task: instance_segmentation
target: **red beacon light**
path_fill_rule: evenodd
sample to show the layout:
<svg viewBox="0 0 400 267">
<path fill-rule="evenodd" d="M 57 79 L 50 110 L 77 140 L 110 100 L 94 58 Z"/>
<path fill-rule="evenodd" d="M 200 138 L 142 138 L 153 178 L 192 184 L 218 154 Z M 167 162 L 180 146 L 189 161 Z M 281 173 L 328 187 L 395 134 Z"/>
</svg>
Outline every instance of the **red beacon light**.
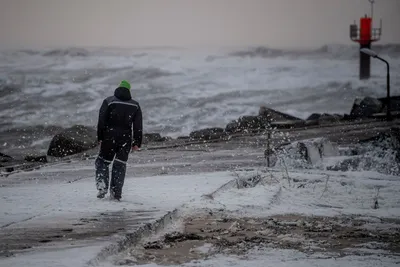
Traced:
<svg viewBox="0 0 400 267">
<path fill-rule="evenodd" d="M 380 20 L 380 28 L 372 28 L 372 18 L 366 16 L 362 18 L 360 18 L 360 26 L 359 30 L 355 21 L 354 24 L 350 25 L 350 37 L 352 41 L 360 43 L 362 45 L 366 45 L 373 42 L 379 41 L 381 36 L 382 30 L 382 20 Z"/>
<path fill-rule="evenodd" d="M 382 20 L 380 20 L 380 28 L 372 28 L 373 22 L 372 18 L 373 12 L 373 8 L 374 0 L 368 0 L 371 4 L 371 17 L 367 16 L 360 18 L 360 29 L 354 20 L 354 24 L 350 25 L 350 38 L 351 40 L 360 44 L 360 49 L 365 48 L 371 49 L 372 42 L 379 41 L 382 33 Z M 360 52 L 360 79 L 366 79 L 370 78 L 370 57 L 367 55 Z"/>
</svg>

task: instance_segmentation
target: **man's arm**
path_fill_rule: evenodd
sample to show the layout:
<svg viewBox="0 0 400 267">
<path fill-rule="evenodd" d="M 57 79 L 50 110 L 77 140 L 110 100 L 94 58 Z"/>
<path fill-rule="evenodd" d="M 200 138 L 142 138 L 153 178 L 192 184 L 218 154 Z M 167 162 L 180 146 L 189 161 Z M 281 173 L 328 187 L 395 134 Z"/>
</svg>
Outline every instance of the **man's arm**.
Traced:
<svg viewBox="0 0 400 267">
<path fill-rule="evenodd" d="M 140 106 L 139 106 L 137 111 L 133 120 L 132 128 L 133 132 L 133 140 L 132 147 L 136 146 L 140 148 L 141 147 L 142 139 L 142 129 L 143 125 L 142 118 L 142 112 Z"/>
<path fill-rule="evenodd" d="M 97 134 L 98 142 L 99 142 L 103 141 L 104 137 L 104 131 L 106 123 L 108 107 L 108 104 L 106 100 L 104 100 L 100 109 L 99 114 L 97 129 Z"/>
</svg>

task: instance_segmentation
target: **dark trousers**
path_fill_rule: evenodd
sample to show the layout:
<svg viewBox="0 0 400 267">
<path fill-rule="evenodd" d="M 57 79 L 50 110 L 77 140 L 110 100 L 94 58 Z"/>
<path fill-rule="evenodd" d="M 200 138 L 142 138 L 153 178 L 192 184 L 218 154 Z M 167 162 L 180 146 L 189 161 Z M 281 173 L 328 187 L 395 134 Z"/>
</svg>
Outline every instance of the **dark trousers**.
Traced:
<svg viewBox="0 0 400 267">
<path fill-rule="evenodd" d="M 118 140 L 104 140 L 101 145 L 100 152 L 95 162 L 96 172 L 96 186 L 98 190 L 102 190 L 107 192 L 109 187 L 109 165 L 113 162 L 111 174 L 110 191 L 110 195 L 116 198 L 121 198 L 122 190 L 124 182 L 126 171 L 126 163 L 128 159 L 129 153 L 131 149 L 131 140 L 126 138 L 122 138 Z"/>
</svg>

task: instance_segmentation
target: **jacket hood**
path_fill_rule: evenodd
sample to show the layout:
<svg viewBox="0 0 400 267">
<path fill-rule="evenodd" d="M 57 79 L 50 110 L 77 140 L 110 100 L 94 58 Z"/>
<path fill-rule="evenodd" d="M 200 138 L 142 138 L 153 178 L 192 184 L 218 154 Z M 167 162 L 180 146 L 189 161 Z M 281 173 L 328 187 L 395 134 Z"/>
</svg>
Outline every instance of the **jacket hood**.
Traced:
<svg viewBox="0 0 400 267">
<path fill-rule="evenodd" d="M 114 96 L 121 100 L 126 101 L 131 100 L 132 98 L 130 92 L 130 90 L 126 88 L 122 87 L 117 87 L 119 88 L 115 89 Z"/>
</svg>

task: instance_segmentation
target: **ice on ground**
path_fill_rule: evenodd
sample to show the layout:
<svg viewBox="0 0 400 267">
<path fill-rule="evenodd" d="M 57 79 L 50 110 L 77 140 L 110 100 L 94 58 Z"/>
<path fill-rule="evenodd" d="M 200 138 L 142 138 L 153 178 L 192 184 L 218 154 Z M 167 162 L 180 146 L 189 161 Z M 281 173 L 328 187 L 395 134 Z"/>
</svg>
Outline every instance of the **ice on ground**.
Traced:
<svg viewBox="0 0 400 267">
<path fill-rule="evenodd" d="M 94 258 L 98 252 L 105 244 L 98 244 L 92 246 L 80 247 L 69 249 L 58 250 L 52 251 L 48 251 L 40 253 L 35 252 L 33 253 L 29 253 L 15 257 L 3 259 L 0 259 L 0 267 L 22 267 L 26 266 L 37 267 L 76 267 L 87 266 L 87 262 L 89 258 Z"/>
<path fill-rule="evenodd" d="M 211 191 L 230 180 L 233 176 L 228 172 L 217 172 L 215 173 L 199 173 L 191 175 L 171 176 L 166 175 L 140 178 L 128 177 L 125 182 L 123 192 L 123 198 L 121 202 L 113 202 L 106 199 L 100 200 L 96 198 L 96 191 L 94 179 L 85 179 L 70 183 L 32 184 L 0 188 L 1 201 L 0 206 L 0 231 L 13 233 L 15 229 L 25 229 L 26 231 L 45 228 L 60 227 L 77 219 L 106 212 L 138 210 L 153 211 L 152 218 L 147 218 L 150 223 L 183 204 L 194 200 Z M 82 248 L 73 248 L 62 246 L 55 249 L 54 245 L 44 248 L 34 248 L 32 252 L 17 254 L 8 258 L 0 258 L 0 266 L 26 266 L 29 262 L 29 266 L 83 266 L 99 252 L 107 243 L 103 240 L 93 240 L 93 244 L 85 246 L 79 242 L 72 247 L 81 244 Z M 15 238 L 20 238 L 23 243 L 23 236 Z"/>
<path fill-rule="evenodd" d="M 38 220 L 43 217 L 47 219 L 53 217 L 65 218 L 72 217 L 78 214 L 87 214 L 108 211 L 116 211 L 126 209 L 150 209 L 171 210 L 186 202 L 192 201 L 196 198 L 213 190 L 234 177 L 228 172 L 219 172 L 215 173 L 200 173 L 192 175 L 170 176 L 160 176 L 140 178 L 127 177 L 123 189 L 122 201 L 119 203 L 112 202 L 107 199 L 100 200 L 96 198 L 97 191 L 95 185 L 94 179 L 86 179 L 71 183 L 59 184 L 43 184 L 0 188 L 1 201 L 0 208 L 0 222 L 1 228 L 10 223 L 17 224 L 30 224 Z"/>
<path fill-rule="evenodd" d="M 205 198 L 201 201 L 192 205 L 191 208 L 208 209 L 221 209 L 245 216 L 266 216 L 291 213 L 313 216 L 359 215 L 370 217 L 391 218 L 400 216 L 400 197 L 397 193 L 400 189 L 400 177 L 371 172 L 323 172 L 314 170 L 285 172 L 277 169 L 273 171 L 261 173 L 263 180 L 263 185 L 250 188 L 233 188 L 220 193 L 214 200 Z M 249 176 L 249 172 L 245 172 L 238 175 Z M 255 170 L 252 175 L 260 175 Z M 377 201 L 378 207 L 375 207 Z"/>
</svg>

